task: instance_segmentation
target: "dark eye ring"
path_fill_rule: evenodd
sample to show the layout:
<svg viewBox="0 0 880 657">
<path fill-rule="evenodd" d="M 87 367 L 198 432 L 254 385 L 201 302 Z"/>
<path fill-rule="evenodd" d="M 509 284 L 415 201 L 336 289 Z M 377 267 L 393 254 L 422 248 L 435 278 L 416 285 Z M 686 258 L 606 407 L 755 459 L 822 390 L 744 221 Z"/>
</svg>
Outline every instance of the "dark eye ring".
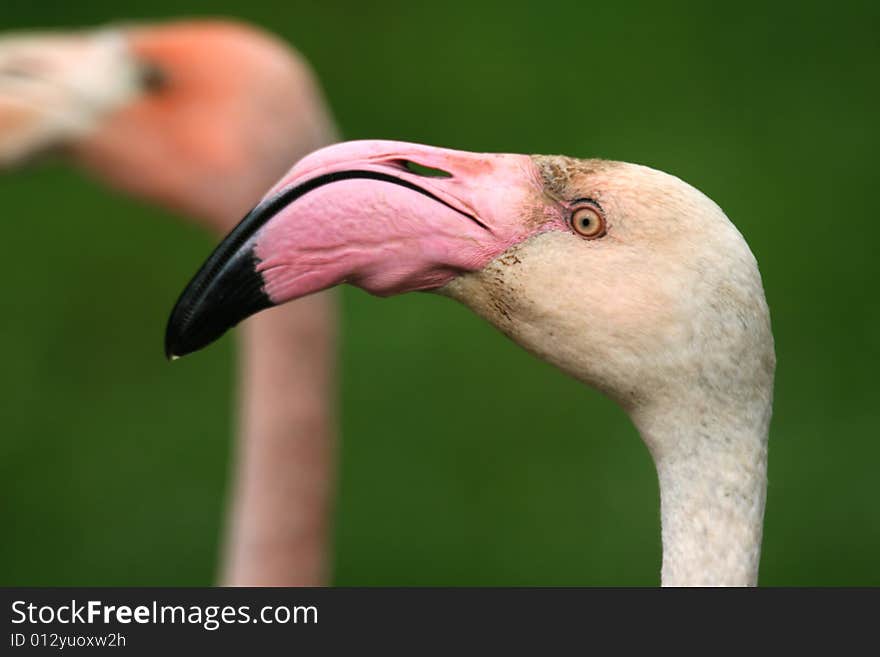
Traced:
<svg viewBox="0 0 880 657">
<path fill-rule="evenodd" d="M 606 223 L 604 215 L 599 208 L 592 205 L 586 205 L 574 209 L 572 212 L 570 222 L 573 229 L 576 233 L 587 239 L 594 239 L 602 237 L 606 231 Z"/>
</svg>

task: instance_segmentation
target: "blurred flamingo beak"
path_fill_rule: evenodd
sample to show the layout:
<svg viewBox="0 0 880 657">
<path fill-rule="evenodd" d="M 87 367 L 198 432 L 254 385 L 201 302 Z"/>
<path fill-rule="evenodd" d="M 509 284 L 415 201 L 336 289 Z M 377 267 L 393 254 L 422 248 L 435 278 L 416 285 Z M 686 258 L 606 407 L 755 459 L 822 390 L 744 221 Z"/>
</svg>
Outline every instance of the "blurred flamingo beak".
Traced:
<svg viewBox="0 0 880 657">
<path fill-rule="evenodd" d="M 142 76 L 139 65 L 130 54 L 123 35 L 113 29 L 75 34 L 47 33 L 0 35 L 0 167 L 14 165 L 46 150 L 88 134 L 105 114 L 127 103 L 141 92 Z"/>
<path fill-rule="evenodd" d="M 400 142 L 364 141 L 339 144 L 317 151 L 299 162 L 220 244 L 185 289 L 172 312 L 166 331 L 166 355 L 172 359 L 207 346 L 235 324 L 261 310 L 346 282 L 379 296 L 440 288 L 462 272 L 478 270 L 514 244 L 528 237 L 549 221 L 537 171 L 530 157 L 521 155 L 469 153 Z"/>
</svg>

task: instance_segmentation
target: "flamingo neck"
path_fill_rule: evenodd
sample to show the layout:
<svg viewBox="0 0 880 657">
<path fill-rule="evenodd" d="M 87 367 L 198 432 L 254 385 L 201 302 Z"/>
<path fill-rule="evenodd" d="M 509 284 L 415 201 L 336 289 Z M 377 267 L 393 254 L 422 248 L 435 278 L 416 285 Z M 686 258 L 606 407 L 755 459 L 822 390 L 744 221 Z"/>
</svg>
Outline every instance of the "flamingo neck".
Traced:
<svg viewBox="0 0 880 657">
<path fill-rule="evenodd" d="M 653 455 L 658 474 L 661 502 L 661 524 L 663 555 L 661 582 L 663 586 L 753 586 L 757 584 L 767 480 L 767 443 L 771 404 L 769 394 L 765 396 L 752 396 L 750 404 L 734 408 L 729 405 L 707 405 L 705 398 L 665 409 L 650 409 L 634 414 L 634 419 Z"/>
<path fill-rule="evenodd" d="M 330 290 L 266 311 L 244 323 L 239 331 L 238 368 L 238 435 L 233 456 L 233 469 L 220 579 L 225 586 L 325 586 L 331 574 L 328 561 L 335 476 L 335 361 L 337 294 Z M 237 199 L 210 216 L 214 223 L 229 231 L 283 171 L 272 165 L 252 176 L 253 184 L 243 185 Z M 336 140 L 333 126 L 311 137 L 316 147 Z M 306 153 L 299 136 L 296 153 L 284 158 L 285 163 Z"/>
<path fill-rule="evenodd" d="M 221 583 L 231 586 L 322 586 L 329 580 L 329 550 L 335 467 L 334 385 L 336 297 L 330 290 L 278 308 L 273 308 L 242 324 L 239 337 L 238 433 Z"/>
</svg>

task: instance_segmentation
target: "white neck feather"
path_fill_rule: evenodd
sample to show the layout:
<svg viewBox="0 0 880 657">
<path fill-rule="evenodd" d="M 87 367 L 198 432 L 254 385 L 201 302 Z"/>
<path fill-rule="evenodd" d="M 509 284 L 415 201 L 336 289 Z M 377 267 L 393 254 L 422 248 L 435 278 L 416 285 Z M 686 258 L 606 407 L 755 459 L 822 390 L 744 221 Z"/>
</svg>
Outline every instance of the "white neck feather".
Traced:
<svg viewBox="0 0 880 657">
<path fill-rule="evenodd" d="M 768 393 L 762 401 L 756 397 L 750 408 L 707 408 L 705 403 L 682 404 L 668 409 L 645 409 L 633 413 L 633 417 L 654 457 L 660 486 L 663 557 L 661 580 L 663 586 L 753 586 L 757 584 L 767 480 L 767 443 L 771 401 Z"/>
</svg>

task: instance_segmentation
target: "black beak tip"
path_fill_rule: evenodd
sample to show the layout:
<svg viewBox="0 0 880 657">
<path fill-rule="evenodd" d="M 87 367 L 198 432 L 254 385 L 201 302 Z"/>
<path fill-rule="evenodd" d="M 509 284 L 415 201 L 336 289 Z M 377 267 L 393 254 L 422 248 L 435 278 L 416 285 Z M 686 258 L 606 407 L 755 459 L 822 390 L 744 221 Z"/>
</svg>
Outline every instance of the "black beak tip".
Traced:
<svg viewBox="0 0 880 657">
<path fill-rule="evenodd" d="M 257 260 L 250 248 L 242 248 L 225 262 L 217 263 L 212 256 L 190 282 L 179 298 L 170 316 L 165 333 L 165 355 L 168 360 L 173 360 L 206 347 L 244 319 L 274 304 L 263 289 L 264 282 L 260 273 L 256 271 Z"/>
<path fill-rule="evenodd" d="M 181 339 L 180 328 L 180 322 L 176 321 L 176 313 L 172 313 L 167 324 L 166 328 L 164 346 L 166 360 L 173 361 L 191 352 L 191 350 L 186 350 Z"/>
<path fill-rule="evenodd" d="M 181 297 L 170 316 L 166 328 L 164 346 L 165 355 L 167 360 L 172 361 L 196 351 L 210 343 L 213 339 L 203 340 L 193 339 L 204 332 L 198 325 L 192 326 L 193 322 L 186 318 L 195 316 L 186 311 L 197 310 L 199 306 L 186 303 L 186 299 Z"/>
<path fill-rule="evenodd" d="M 179 355 L 175 353 L 175 348 L 171 341 L 170 343 L 166 335 L 165 348 L 165 356 L 168 361 L 172 361 L 178 359 Z"/>
</svg>

